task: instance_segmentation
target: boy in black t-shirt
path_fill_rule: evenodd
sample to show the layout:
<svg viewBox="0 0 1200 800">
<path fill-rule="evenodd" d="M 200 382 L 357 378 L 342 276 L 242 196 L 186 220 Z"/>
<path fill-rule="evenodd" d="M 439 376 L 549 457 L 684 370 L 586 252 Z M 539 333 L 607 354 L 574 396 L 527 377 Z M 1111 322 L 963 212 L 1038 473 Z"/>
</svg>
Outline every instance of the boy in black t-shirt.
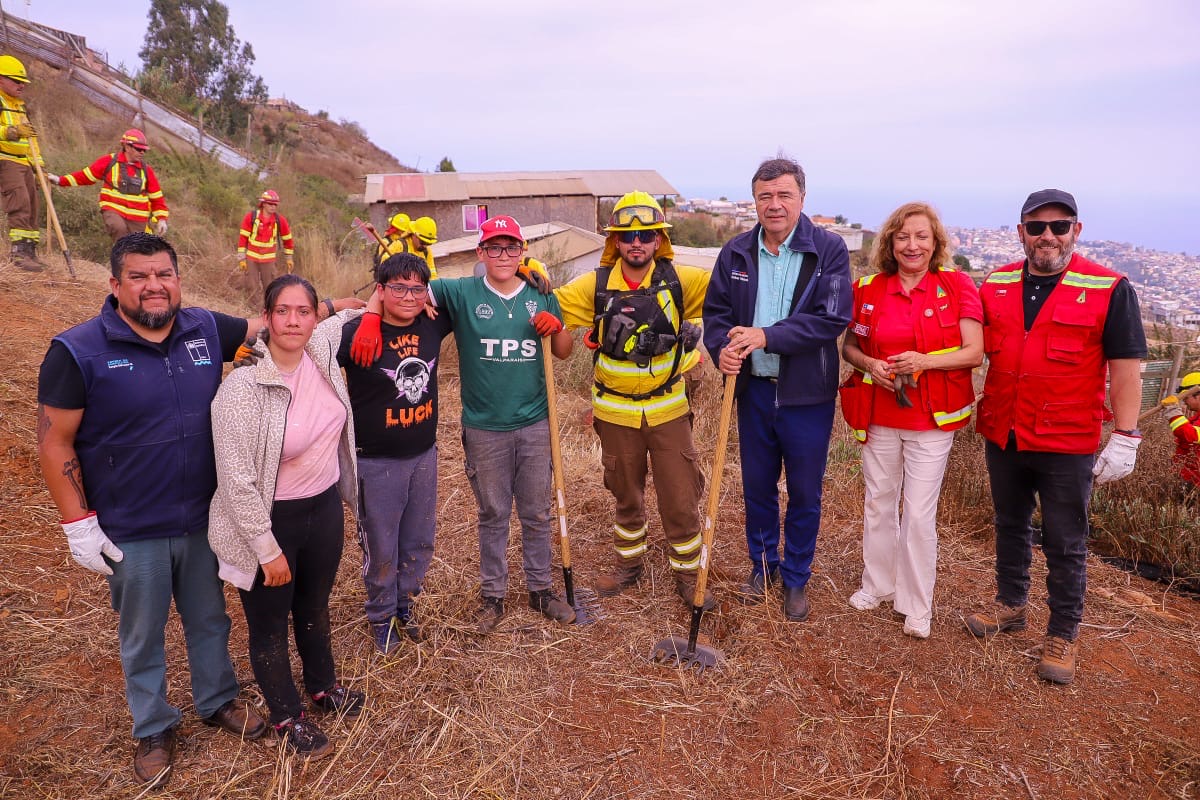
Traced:
<svg viewBox="0 0 1200 800">
<path fill-rule="evenodd" d="M 338 361 L 345 368 L 358 448 L 359 494 L 359 533 L 364 552 L 363 576 L 367 594 L 365 609 L 377 648 L 383 655 L 391 652 L 399 645 L 402 632 L 415 642 L 422 638 L 410 611 L 413 597 L 419 593 L 433 554 L 437 484 L 437 450 L 435 441 L 438 416 L 437 362 L 441 344 L 452 328 L 446 314 L 434 320 L 424 313 L 431 273 L 424 259 L 405 253 L 391 256 L 375 268 L 376 291 L 381 301 L 382 355 L 368 368 L 360 367 L 351 356 L 353 339 L 363 318 L 344 323 Z"/>
</svg>

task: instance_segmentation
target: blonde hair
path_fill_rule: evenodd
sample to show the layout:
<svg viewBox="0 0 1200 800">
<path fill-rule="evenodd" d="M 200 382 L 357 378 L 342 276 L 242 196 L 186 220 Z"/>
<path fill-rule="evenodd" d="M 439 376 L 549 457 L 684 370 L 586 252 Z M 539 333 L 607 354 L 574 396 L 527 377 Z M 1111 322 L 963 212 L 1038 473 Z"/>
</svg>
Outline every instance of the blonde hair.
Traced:
<svg viewBox="0 0 1200 800">
<path fill-rule="evenodd" d="M 894 255 L 893 240 L 910 216 L 923 215 L 929 219 L 934 237 L 934 248 L 931 256 L 930 270 L 935 272 L 946 265 L 950 258 L 949 247 L 949 236 L 937 213 L 931 205 L 921 202 L 911 202 L 903 205 L 892 212 L 884 223 L 875 239 L 870 259 L 870 265 L 873 270 L 890 275 L 898 272 L 898 265 Z"/>
</svg>

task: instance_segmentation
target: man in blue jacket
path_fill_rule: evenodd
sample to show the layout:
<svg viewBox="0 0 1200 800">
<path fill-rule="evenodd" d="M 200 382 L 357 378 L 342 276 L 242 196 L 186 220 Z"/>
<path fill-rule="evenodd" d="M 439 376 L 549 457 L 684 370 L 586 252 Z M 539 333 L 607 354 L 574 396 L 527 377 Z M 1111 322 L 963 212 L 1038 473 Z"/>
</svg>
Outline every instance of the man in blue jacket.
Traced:
<svg viewBox="0 0 1200 800">
<path fill-rule="evenodd" d="M 769 584 L 783 583 L 783 612 L 788 621 L 805 621 L 811 607 L 806 593 L 820 520 L 822 486 L 839 377 L 837 342 L 851 318 L 851 290 L 848 251 L 840 237 L 816 226 L 802 213 L 806 176 L 792 159 L 776 158 L 761 163 L 751 181 L 759 224 L 734 238 L 721 249 L 704 303 L 704 343 L 720 372 L 737 376 L 736 392 L 748 551 L 752 567 L 740 593 L 750 602 L 762 602 Z M 782 469 L 786 475 L 788 499 L 784 527 L 784 550 L 781 562 L 778 481 Z"/>
</svg>

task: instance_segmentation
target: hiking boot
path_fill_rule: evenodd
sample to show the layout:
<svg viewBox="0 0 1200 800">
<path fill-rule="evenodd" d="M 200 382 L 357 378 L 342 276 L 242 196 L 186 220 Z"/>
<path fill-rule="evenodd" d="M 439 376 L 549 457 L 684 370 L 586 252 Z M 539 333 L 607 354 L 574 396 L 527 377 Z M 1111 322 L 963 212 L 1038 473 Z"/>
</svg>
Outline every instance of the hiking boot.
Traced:
<svg viewBox="0 0 1200 800">
<path fill-rule="evenodd" d="M 851 595 L 848 602 L 850 606 L 859 611 L 868 611 L 876 609 L 886 600 L 892 598 L 879 597 L 869 594 L 861 588 Z"/>
<path fill-rule="evenodd" d="M 782 610 L 786 620 L 794 622 L 801 622 L 806 621 L 810 613 L 810 606 L 805 587 L 784 587 L 783 594 Z"/>
<path fill-rule="evenodd" d="M 285 746 L 295 754 L 305 758 L 314 759 L 320 759 L 332 752 L 333 747 L 325 733 L 314 723 L 302 714 L 299 718 L 289 718 L 274 726 L 276 733 L 283 739 Z"/>
<path fill-rule="evenodd" d="M 12 260 L 19 269 L 29 272 L 43 272 L 47 266 L 36 257 L 36 244 L 30 240 L 20 240 L 12 242 Z"/>
<path fill-rule="evenodd" d="M 138 739 L 133 762 L 135 777 L 143 784 L 150 784 L 150 788 L 160 788 L 168 782 L 177 740 L 175 729 L 171 727 L 159 733 Z"/>
<path fill-rule="evenodd" d="M 365 695 L 360 691 L 346 688 L 340 685 L 335 685 L 331 689 L 311 695 L 315 706 L 328 713 L 335 713 L 349 717 L 356 717 L 361 713 L 365 700 Z"/>
<path fill-rule="evenodd" d="M 636 585 L 644 570 L 644 565 L 641 558 L 627 560 L 621 559 L 612 571 L 597 577 L 594 584 L 594 589 L 600 597 L 609 597 L 617 595 Z"/>
<path fill-rule="evenodd" d="M 248 740 L 259 739 L 267 733 L 267 724 L 249 704 L 240 698 L 235 697 L 221 706 L 215 713 L 208 717 L 202 718 L 202 722 L 207 725 L 219 727 L 235 735 Z"/>
<path fill-rule="evenodd" d="M 911 615 L 906 617 L 903 627 L 903 634 L 909 636 L 916 638 L 925 639 L 929 637 L 931 628 L 931 619 L 926 617 L 920 618 Z"/>
<path fill-rule="evenodd" d="M 379 653 L 386 656 L 398 649 L 400 645 L 400 637 L 397 627 L 397 617 L 391 617 L 386 622 L 372 623 L 370 625 L 375 646 Z"/>
<path fill-rule="evenodd" d="M 476 621 L 477 631 L 483 635 L 491 633 L 497 626 L 504 615 L 504 603 L 503 598 L 487 597 L 482 597 L 482 602 L 476 613 Z"/>
<path fill-rule="evenodd" d="M 739 584 L 737 591 L 738 597 L 743 603 L 752 604 L 760 603 L 765 600 L 768 588 L 780 584 L 779 566 L 772 567 L 768 572 L 764 572 L 756 566 L 751 571 L 746 580 Z"/>
<path fill-rule="evenodd" d="M 555 596 L 550 589 L 529 592 L 529 602 L 530 608 L 541 613 L 548 618 L 561 623 L 573 623 L 576 616 L 575 610 L 566 603 Z"/>
<path fill-rule="evenodd" d="M 402 633 L 413 643 L 419 643 L 425 640 L 424 633 L 421 627 L 415 620 L 412 614 L 411 610 L 399 610 L 395 618 L 395 625 L 397 630 Z"/>
<path fill-rule="evenodd" d="M 966 627 L 974 637 L 987 639 L 1001 632 L 1010 631 L 1018 631 L 1026 629 L 1026 605 L 1012 607 L 996 602 L 990 610 L 973 614 L 965 619 Z"/>
<path fill-rule="evenodd" d="M 676 592 L 689 609 L 693 608 L 698 577 L 695 572 L 675 572 Z M 711 611 L 715 606 L 715 598 L 706 585 L 704 593 L 702 607 L 704 611 Z"/>
<path fill-rule="evenodd" d="M 1037 673 L 1040 678 L 1046 681 L 1062 685 L 1070 684 L 1074 680 L 1078 647 L 1078 643 L 1070 641 L 1060 637 L 1048 635 L 1045 640 L 1040 661 L 1037 668 Z"/>
</svg>

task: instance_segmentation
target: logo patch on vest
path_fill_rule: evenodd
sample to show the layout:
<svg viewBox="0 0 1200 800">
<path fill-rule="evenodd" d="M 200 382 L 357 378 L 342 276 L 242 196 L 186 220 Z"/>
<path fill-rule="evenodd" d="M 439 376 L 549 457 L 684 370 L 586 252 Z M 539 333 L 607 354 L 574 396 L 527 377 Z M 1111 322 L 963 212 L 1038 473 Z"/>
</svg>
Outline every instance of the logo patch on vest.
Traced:
<svg viewBox="0 0 1200 800">
<path fill-rule="evenodd" d="M 111 370 L 116 369 L 127 369 L 131 372 L 135 367 L 129 359 L 121 358 L 107 361 L 106 364 L 107 368 Z"/>
<path fill-rule="evenodd" d="M 853 327 L 853 331 L 857 336 L 864 337 L 869 337 L 871 328 L 870 326 L 863 323 L 855 323 Z"/>
<path fill-rule="evenodd" d="M 485 319 L 483 320 L 491 319 L 494 315 L 494 310 L 488 303 L 482 303 L 477 305 L 474 311 L 475 315 L 478 319 Z"/>
<path fill-rule="evenodd" d="M 938 286 L 936 294 L 936 298 L 941 298 L 946 296 L 946 293 L 943 288 L 944 287 Z"/>
<path fill-rule="evenodd" d="M 733 269 L 730 275 L 731 280 L 749 283 L 749 278 L 748 273 L 742 270 Z"/>
<path fill-rule="evenodd" d="M 1086 303 L 1086 290 L 1081 291 L 1075 301 L 1077 303 L 1082 304 Z"/>
<path fill-rule="evenodd" d="M 207 340 L 203 338 L 185 342 L 185 345 L 190 355 L 195 366 L 210 366 L 213 364 L 210 353 Z"/>
<path fill-rule="evenodd" d="M 863 303 L 861 309 L 862 315 L 869 316 L 873 313 L 874 305 L 870 303 Z"/>
<path fill-rule="evenodd" d="M 995 289 L 995 297 L 1001 297 L 1006 296 L 1007 290 L 1005 289 Z"/>
<path fill-rule="evenodd" d="M 527 300 L 524 305 L 528 313 L 531 318 L 537 313 L 538 309 L 538 304 L 536 300 Z"/>
</svg>

